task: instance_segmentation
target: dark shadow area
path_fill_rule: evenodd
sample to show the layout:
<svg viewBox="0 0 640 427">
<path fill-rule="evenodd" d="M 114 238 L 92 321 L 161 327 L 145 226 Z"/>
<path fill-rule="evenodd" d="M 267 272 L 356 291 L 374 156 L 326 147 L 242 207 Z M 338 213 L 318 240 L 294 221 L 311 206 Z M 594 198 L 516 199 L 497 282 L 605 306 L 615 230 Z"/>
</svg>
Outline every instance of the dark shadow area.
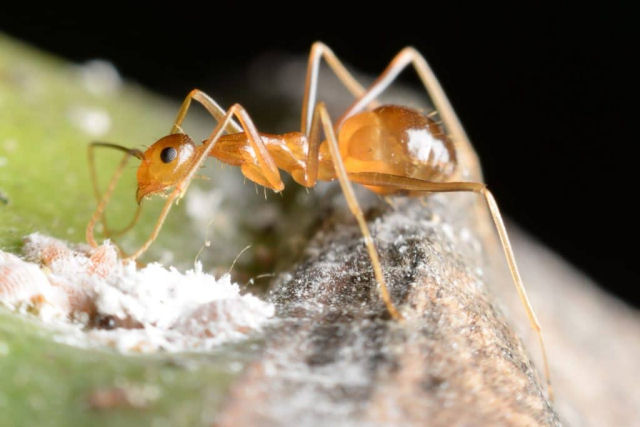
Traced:
<svg viewBox="0 0 640 427">
<path fill-rule="evenodd" d="M 371 75 L 378 73 L 399 49 L 411 43 L 427 57 L 450 97 L 481 157 L 487 182 L 507 215 L 597 280 L 605 288 L 638 306 L 636 286 L 640 278 L 635 246 L 639 236 L 634 205 L 636 172 L 636 126 L 631 114 L 631 93 L 635 77 L 631 65 L 635 52 L 630 11 L 596 10 L 589 16 L 578 16 L 575 10 L 561 11 L 540 6 L 533 10 L 467 11 L 391 11 L 378 17 L 339 18 L 340 12 L 305 22 L 307 6 L 300 6 L 300 17 L 269 23 L 261 11 L 251 11 L 252 18 L 246 19 L 240 7 L 217 10 L 215 16 L 195 9 L 170 11 L 165 17 L 119 10 L 95 12 L 92 17 L 60 11 L 4 11 L 0 17 L 0 31 L 73 61 L 102 58 L 112 61 L 124 76 L 177 100 L 195 86 L 209 92 L 225 105 L 238 101 L 257 110 L 259 99 L 253 97 L 246 80 L 251 63 L 259 56 L 273 51 L 305 56 L 312 41 L 319 39 L 330 45 L 345 62 Z"/>
</svg>

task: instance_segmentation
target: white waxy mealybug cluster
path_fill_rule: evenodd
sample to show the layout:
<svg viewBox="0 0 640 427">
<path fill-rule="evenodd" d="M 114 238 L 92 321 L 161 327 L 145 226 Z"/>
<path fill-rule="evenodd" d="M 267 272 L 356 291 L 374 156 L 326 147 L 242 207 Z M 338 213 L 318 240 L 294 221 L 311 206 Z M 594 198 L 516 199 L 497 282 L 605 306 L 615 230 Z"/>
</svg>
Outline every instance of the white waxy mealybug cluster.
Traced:
<svg viewBox="0 0 640 427">
<path fill-rule="evenodd" d="M 58 336 L 62 341 L 83 346 L 98 344 L 112 346 L 122 351 L 204 351 L 229 340 L 241 339 L 262 326 L 274 313 L 274 306 L 250 294 L 241 295 L 239 286 L 231 282 L 228 275 L 218 278 L 203 272 L 199 264 L 185 273 L 154 263 L 138 269 L 134 263 L 125 263 L 119 259 L 115 247 L 106 243 L 94 249 L 84 245 L 72 247 L 59 240 L 38 234 L 32 234 L 25 239 L 24 251 L 25 261 L 11 254 L 0 251 L 0 303 L 12 309 L 35 314 L 46 322 L 55 323 L 63 334 Z"/>
<path fill-rule="evenodd" d="M 0 251 L 0 302 L 13 310 L 34 312 L 46 318 L 57 315 L 63 315 L 69 310 L 67 298 L 61 290 L 52 287 L 47 277 L 37 265 L 25 262 L 14 255 Z"/>
</svg>

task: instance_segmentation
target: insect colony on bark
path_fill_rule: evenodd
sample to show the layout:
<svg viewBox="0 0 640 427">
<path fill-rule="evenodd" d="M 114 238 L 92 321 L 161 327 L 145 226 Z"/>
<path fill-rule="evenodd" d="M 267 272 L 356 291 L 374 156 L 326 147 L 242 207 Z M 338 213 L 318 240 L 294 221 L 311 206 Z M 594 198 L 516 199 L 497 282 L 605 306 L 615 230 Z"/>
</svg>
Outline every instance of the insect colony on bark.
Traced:
<svg viewBox="0 0 640 427">
<path fill-rule="evenodd" d="M 399 52 L 375 81 L 366 89 L 356 80 L 327 45 L 315 42 L 310 50 L 302 109 L 300 130 L 283 134 L 260 133 L 245 109 L 238 103 L 225 110 L 204 92 L 194 89 L 185 98 L 169 135 L 158 140 L 144 152 L 104 142 L 95 142 L 89 146 L 89 160 L 98 206 L 87 226 L 86 237 L 92 247 L 98 246 L 94 236 L 95 225 L 101 221 L 106 237 L 115 236 L 107 227 L 104 212 L 126 163 L 131 156 L 142 160 L 137 172 L 137 210 L 131 223 L 118 233 L 122 233 L 134 226 L 139 217 L 142 199 L 152 195 L 163 195 L 167 198 L 152 232 L 142 246 L 125 259 L 135 260 L 145 252 L 157 237 L 173 204 L 183 196 L 195 174 L 209 156 L 239 168 L 246 178 L 277 193 L 285 189 L 278 170 L 288 172 L 299 185 L 312 188 L 318 181 L 338 180 L 350 210 L 355 217 L 362 233 L 382 299 L 393 319 L 401 320 L 402 316 L 391 299 L 375 245 L 351 184 L 358 183 L 378 194 L 391 195 L 400 193 L 415 196 L 438 192 L 474 192 L 484 198 L 498 233 L 512 278 L 541 348 L 548 389 L 551 398 L 550 374 L 540 326 L 526 293 L 499 209 L 493 196 L 484 183 L 465 180 L 467 176 L 480 176 L 480 165 L 472 146 L 444 91 L 423 56 L 415 48 L 407 47 Z M 392 84 L 399 74 L 409 65 L 413 65 L 445 127 L 432 118 L 408 107 L 396 105 L 380 105 L 376 98 Z M 332 122 L 324 103 L 316 101 L 319 68 L 321 59 L 325 61 L 344 85 L 356 99 L 336 121 Z M 218 123 L 209 136 L 198 146 L 183 132 L 181 126 L 193 99 L 201 103 Z M 126 153 L 102 195 L 98 189 L 92 150 L 99 146 L 118 149 Z"/>
</svg>

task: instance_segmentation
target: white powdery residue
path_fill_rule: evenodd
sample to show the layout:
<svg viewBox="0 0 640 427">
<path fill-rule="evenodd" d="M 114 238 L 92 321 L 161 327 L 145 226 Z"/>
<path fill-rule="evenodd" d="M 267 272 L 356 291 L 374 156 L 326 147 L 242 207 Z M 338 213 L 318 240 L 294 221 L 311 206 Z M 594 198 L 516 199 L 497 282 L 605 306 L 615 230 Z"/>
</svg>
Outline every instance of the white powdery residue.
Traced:
<svg viewBox="0 0 640 427">
<path fill-rule="evenodd" d="M 85 88 L 91 93 L 95 95 L 106 95 L 116 92 L 122 85 L 122 79 L 119 73 L 113 64 L 104 60 L 96 59 L 98 60 L 91 60 L 77 67 L 80 78 Z"/>
<path fill-rule="evenodd" d="M 435 138 L 427 129 L 408 129 L 406 132 L 409 137 L 407 147 L 411 155 L 423 162 L 429 162 L 430 156 L 431 158 L 430 163 L 435 164 L 449 161 L 449 153 L 443 142 L 439 139 Z"/>
<path fill-rule="evenodd" d="M 450 241 L 455 241 L 456 237 L 454 232 L 454 228 L 448 223 L 443 223 L 441 226 L 441 230 L 442 230 L 446 238 Z"/>
<path fill-rule="evenodd" d="M 121 277 L 112 277 L 96 286 L 96 304 L 100 312 L 115 315 L 121 318 L 128 317 L 142 324 L 150 324 L 160 328 L 168 328 L 187 314 L 214 301 L 233 301 L 251 297 L 250 295 L 243 297 L 237 284 L 232 284 L 228 275 L 223 276 L 219 279 L 202 271 L 201 264 L 197 263 L 195 269 L 182 273 L 173 268 L 167 269 L 155 262 L 138 271 L 132 262 L 124 267 Z"/>
<path fill-rule="evenodd" d="M 168 352 L 178 352 L 187 350 L 192 351 L 199 349 L 187 344 L 187 340 L 183 337 L 174 337 L 175 343 L 173 345 L 168 337 L 171 333 L 152 326 L 145 326 L 144 328 L 132 329 L 119 328 L 115 330 L 93 329 L 87 332 L 85 338 L 94 343 L 98 343 L 112 347 L 123 353 L 134 351 L 140 353 L 151 353 L 160 350 Z"/>
<path fill-rule="evenodd" d="M 24 252 L 30 263 L 0 250 L 0 267 L 7 270 L 0 279 L 0 302 L 13 308 L 35 301 L 39 303 L 45 301 L 57 308 L 61 314 L 52 323 L 62 334 L 56 340 L 84 347 L 93 344 L 107 345 L 122 351 L 149 352 L 161 350 L 173 352 L 186 351 L 206 351 L 224 342 L 245 338 L 251 332 L 259 329 L 275 312 L 274 306 L 252 295 L 241 295 L 239 286 L 231 281 L 228 274 L 217 279 L 212 275 L 203 272 L 200 263 L 186 273 L 154 263 L 140 269 L 133 263 L 124 263 L 118 258 L 114 247 L 107 243 L 94 249 L 83 245 L 72 247 L 59 240 L 38 234 L 32 234 L 25 239 Z M 29 310 L 45 320 L 41 310 Z M 22 273 L 17 282 L 12 278 Z"/>
<path fill-rule="evenodd" d="M 189 216 L 196 221 L 200 229 L 206 228 L 214 219 L 218 212 L 223 199 L 223 195 L 221 191 L 213 189 L 205 191 L 196 187 L 191 187 L 186 196 L 186 211 Z"/>
<path fill-rule="evenodd" d="M 111 118 L 107 111 L 100 108 L 76 106 L 70 109 L 68 116 L 71 123 L 79 129 L 91 136 L 96 137 L 105 135 L 111 129 Z"/>
<path fill-rule="evenodd" d="M 467 227 L 463 227 L 460 231 L 459 235 L 461 240 L 466 243 L 470 245 L 470 246 L 474 252 L 480 252 L 482 248 L 480 243 L 473 233 Z"/>
</svg>

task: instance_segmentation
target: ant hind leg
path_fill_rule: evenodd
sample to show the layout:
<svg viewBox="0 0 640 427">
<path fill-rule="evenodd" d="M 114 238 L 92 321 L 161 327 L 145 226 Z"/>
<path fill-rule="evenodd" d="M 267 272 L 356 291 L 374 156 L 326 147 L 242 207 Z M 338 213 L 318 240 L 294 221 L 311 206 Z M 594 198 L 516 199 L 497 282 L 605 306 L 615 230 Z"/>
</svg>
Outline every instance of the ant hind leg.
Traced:
<svg viewBox="0 0 640 427">
<path fill-rule="evenodd" d="M 540 324 L 529 300 L 517 266 L 510 241 L 498 206 L 492 194 L 483 183 L 475 182 L 430 182 L 411 178 L 379 173 L 352 173 L 347 176 L 351 181 L 366 185 L 385 186 L 400 189 L 419 192 L 472 192 L 481 195 L 485 201 L 497 231 L 510 272 L 521 302 L 529 319 L 530 324 L 537 336 L 543 360 L 544 371 L 549 397 L 553 401 L 553 394 L 550 377 L 550 369 Z"/>
</svg>

